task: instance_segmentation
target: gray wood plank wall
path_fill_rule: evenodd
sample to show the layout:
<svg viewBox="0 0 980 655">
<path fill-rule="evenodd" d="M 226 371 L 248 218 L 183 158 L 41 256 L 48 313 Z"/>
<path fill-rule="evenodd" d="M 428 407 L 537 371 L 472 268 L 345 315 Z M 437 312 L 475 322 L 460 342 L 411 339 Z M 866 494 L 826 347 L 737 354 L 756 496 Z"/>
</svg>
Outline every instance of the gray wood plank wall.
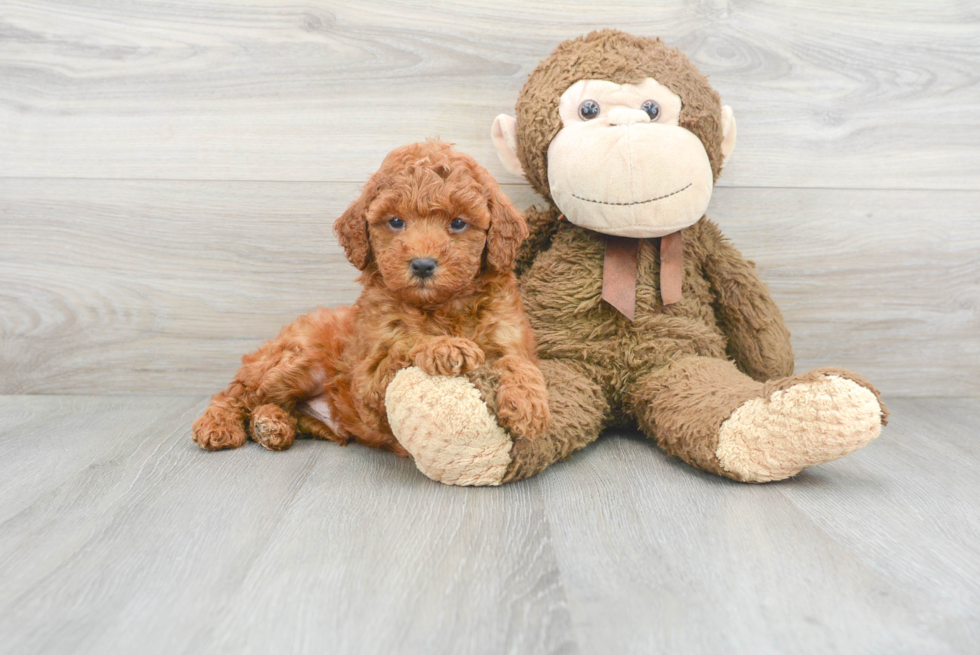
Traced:
<svg viewBox="0 0 980 655">
<path fill-rule="evenodd" d="M 493 115 L 512 109 L 518 90 L 533 66 L 563 39 L 605 25 L 662 37 L 691 56 L 737 113 L 740 143 L 708 211 L 745 253 L 758 262 L 793 330 L 799 368 L 836 364 L 858 368 L 892 395 L 980 394 L 980 5 L 968 2 L 701 2 L 537 3 L 515 0 L 443 4 L 376 2 L 74 2 L 0 0 L 0 393 L 161 393 L 214 391 L 234 372 L 240 356 L 312 306 L 349 302 L 357 295 L 353 275 L 330 234 L 330 225 L 391 147 L 439 134 L 487 165 L 521 206 L 535 201 L 526 184 L 501 170 L 487 138 Z"/>
</svg>

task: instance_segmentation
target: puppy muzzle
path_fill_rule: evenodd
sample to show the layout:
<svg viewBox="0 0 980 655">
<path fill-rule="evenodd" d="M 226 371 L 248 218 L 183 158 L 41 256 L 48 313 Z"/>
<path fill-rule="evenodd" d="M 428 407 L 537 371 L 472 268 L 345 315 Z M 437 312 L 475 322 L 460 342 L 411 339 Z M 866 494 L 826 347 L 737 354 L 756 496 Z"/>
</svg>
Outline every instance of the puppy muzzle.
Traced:
<svg viewBox="0 0 980 655">
<path fill-rule="evenodd" d="M 433 275 L 437 267 L 437 261 L 433 258 L 413 258 L 409 265 L 413 275 L 420 279 L 427 279 Z"/>
</svg>

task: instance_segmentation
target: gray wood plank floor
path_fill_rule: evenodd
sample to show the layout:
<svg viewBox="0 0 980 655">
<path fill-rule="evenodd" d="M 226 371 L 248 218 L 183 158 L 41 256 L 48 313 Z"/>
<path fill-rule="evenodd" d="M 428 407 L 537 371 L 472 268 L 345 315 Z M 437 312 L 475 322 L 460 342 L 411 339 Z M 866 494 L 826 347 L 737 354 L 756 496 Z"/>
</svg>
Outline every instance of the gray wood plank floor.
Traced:
<svg viewBox="0 0 980 655">
<path fill-rule="evenodd" d="M 268 453 L 254 444 L 233 452 L 205 453 L 189 442 L 189 423 L 207 402 L 201 397 L 0 396 L 0 653 L 552 653 L 718 653 L 975 653 L 980 651 L 980 443 L 980 399 L 892 399 L 893 421 L 879 440 L 849 458 L 813 469 L 784 484 L 741 485 L 699 473 L 663 455 L 637 434 L 613 434 L 532 480 L 498 489 L 457 489 L 429 482 L 405 459 L 360 447 L 305 441 L 284 453 Z"/>
</svg>

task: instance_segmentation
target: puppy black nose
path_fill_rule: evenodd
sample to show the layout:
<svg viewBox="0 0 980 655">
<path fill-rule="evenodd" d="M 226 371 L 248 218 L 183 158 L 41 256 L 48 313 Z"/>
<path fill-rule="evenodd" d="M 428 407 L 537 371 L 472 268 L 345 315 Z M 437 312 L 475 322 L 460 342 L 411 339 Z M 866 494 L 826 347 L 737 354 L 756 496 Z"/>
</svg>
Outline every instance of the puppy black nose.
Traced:
<svg viewBox="0 0 980 655">
<path fill-rule="evenodd" d="M 427 278 L 431 276 L 436 268 L 437 264 L 436 260 L 432 258 L 415 258 L 411 260 L 410 267 L 414 275 L 420 278 Z"/>
</svg>

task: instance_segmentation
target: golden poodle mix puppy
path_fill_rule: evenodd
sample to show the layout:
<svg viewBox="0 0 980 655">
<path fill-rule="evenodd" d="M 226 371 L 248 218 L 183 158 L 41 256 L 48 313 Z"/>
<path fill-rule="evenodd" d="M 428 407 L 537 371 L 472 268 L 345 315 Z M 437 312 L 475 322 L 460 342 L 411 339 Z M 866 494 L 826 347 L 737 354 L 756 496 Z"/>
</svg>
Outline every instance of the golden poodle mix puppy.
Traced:
<svg viewBox="0 0 980 655">
<path fill-rule="evenodd" d="M 523 216 L 513 207 L 490 174 L 468 156 L 437 140 L 400 147 L 389 154 L 362 192 L 335 223 L 335 230 L 350 262 L 361 271 L 362 294 L 352 307 L 320 308 L 284 327 L 277 337 L 243 358 L 243 364 L 230 386 L 212 398 L 210 406 L 193 425 L 193 439 L 208 450 L 242 447 L 248 435 L 271 451 L 289 448 L 298 432 L 345 444 L 350 440 L 408 455 L 391 433 L 385 410 L 385 389 L 399 370 L 413 365 L 432 375 L 486 374 L 498 377 L 499 387 L 495 399 L 501 421 L 515 435 L 530 439 L 546 430 L 550 421 L 545 383 L 537 366 L 534 338 L 521 303 L 513 266 L 518 247 L 528 232 Z"/>
</svg>

